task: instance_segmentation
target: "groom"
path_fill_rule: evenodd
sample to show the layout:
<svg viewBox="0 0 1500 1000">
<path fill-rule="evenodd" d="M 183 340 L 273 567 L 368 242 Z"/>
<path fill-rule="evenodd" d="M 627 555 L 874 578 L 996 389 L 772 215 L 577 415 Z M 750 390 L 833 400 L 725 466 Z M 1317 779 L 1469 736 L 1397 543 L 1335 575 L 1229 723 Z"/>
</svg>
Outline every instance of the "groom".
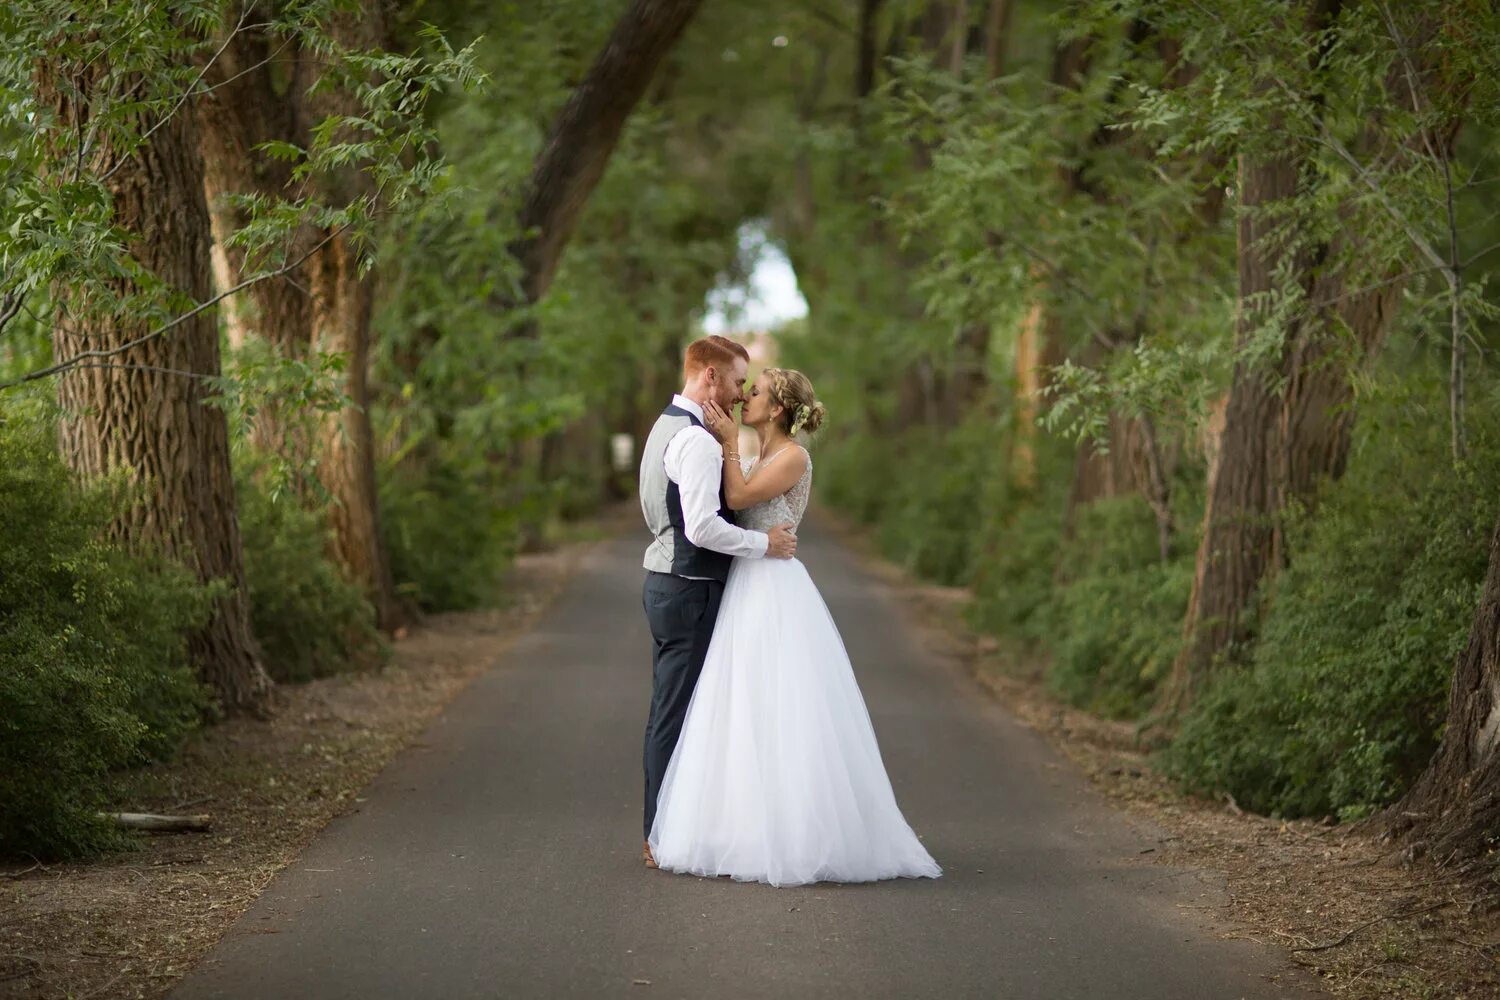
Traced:
<svg viewBox="0 0 1500 1000">
<path fill-rule="evenodd" d="M 769 534 L 737 528 L 722 494 L 722 453 L 720 444 L 706 425 L 703 403 L 712 401 L 729 414 L 736 403 L 742 403 L 749 358 L 746 348 L 722 336 L 709 336 L 689 344 L 684 359 L 684 386 L 656 422 L 642 451 L 639 488 L 645 521 L 654 538 L 646 552 L 643 602 L 653 639 L 653 687 L 644 745 L 645 795 L 643 859 L 648 867 L 657 867 L 648 845 L 657 799 L 709 646 L 731 560 L 733 556 L 791 558 L 797 548 L 791 525 L 777 525 Z"/>
</svg>

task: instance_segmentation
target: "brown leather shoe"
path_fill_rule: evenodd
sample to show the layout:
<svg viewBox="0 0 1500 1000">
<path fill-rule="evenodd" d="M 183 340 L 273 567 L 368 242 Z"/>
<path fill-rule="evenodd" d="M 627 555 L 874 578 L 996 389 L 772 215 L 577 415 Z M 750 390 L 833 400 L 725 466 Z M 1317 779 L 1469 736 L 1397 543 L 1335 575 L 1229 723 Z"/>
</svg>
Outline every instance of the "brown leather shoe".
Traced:
<svg viewBox="0 0 1500 1000">
<path fill-rule="evenodd" d="M 659 866 L 655 860 L 649 845 L 649 841 L 643 841 L 643 858 L 645 865 L 648 869 L 657 869 Z"/>
</svg>

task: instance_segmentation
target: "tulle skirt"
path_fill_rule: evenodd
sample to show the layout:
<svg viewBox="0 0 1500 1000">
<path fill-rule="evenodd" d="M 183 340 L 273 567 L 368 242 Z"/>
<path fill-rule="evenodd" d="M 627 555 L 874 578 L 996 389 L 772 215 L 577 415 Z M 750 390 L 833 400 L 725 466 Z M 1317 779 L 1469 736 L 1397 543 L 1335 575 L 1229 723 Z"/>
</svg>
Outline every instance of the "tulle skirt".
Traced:
<svg viewBox="0 0 1500 1000">
<path fill-rule="evenodd" d="M 662 787 L 649 841 L 658 865 L 665 870 L 788 886 L 819 882 L 859 882 L 901 877 L 937 877 L 942 873 L 901 814 L 883 764 L 869 716 L 837 628 L 803 564 L 798 560 L 734 559 L 706 659 Z"/>
</svg>

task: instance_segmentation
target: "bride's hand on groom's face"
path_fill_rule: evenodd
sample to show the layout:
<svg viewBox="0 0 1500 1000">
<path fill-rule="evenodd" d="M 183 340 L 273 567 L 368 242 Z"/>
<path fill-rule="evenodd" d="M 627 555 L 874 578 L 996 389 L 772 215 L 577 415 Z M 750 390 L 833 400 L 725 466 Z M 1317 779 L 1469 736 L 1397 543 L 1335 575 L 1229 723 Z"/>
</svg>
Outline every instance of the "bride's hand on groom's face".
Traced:
<svg viewBox="0 0 1500 1000">
<path fill-rule="evenodd" d="M 738 425 L 731 413 L 727 411 L 714 401 L 704 403 L 705 422 L 708 429 L 721 443 L 732 444 L 738 439 Z"/>
</svg>

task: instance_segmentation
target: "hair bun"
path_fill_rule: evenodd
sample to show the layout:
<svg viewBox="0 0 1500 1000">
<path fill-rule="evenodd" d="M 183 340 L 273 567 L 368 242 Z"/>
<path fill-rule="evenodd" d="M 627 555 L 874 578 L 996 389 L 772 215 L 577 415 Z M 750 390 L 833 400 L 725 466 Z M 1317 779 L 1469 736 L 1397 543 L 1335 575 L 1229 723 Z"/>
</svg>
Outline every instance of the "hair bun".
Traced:
<svg viewBox="0 0 1500 1000">
<path fill-rule="evenodd" d="M 808 433 L 816 433 L 826 416 L 826 408 L 820 401 L 815 400 L 809 407 L 803 423 L 803 429 Z"/>
</svg>

